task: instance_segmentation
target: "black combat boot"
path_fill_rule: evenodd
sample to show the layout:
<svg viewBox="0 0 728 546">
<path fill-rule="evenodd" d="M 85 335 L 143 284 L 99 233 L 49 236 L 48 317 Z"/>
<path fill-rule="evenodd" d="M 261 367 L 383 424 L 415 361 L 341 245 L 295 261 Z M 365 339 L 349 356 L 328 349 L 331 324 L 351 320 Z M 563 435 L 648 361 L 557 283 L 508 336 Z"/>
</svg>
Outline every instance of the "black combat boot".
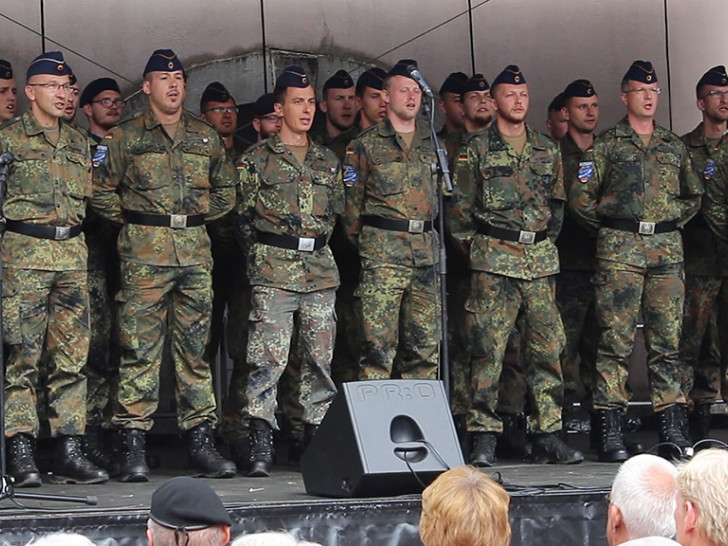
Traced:
<svg viewBox="0 0 728 546">
<path fill-rule="evenodd" d="M 21 433 L 19 433 L 11 437 L 6 438 L 7 462 L 7 471 L 12 478 L 15 487 L 39 487 L 42 483 L 40 474 L 34 460 L 34 440 L 31 436 Z"/>
<path fill-rule="evenodd" d="M 250 451 L 250 467 L 247 475 L 250 477 L 269 477 L 273 461 L 273 446 L 272 429 L 268 422 L 262 419 L 251 419 L 249 423 Z"/>
<path fill-rule="evenodd" d="M 145 440 L 145 431 L 138 429 L 122 429 L 120 432 L 120 466 L 119 481 L 124 482 L 147 482 L 150 478 L 150 472 L 147 463 Z"/>
<path fill-rule="evenodd" d="M 685 437 L 684 430 L 686 428 L 687 416 L 687 410 L 685 406 L 675 404 L 657 413 L 658 421 L 658 431 L 660 443 L 665 444 L 659 446 L 658 452 L 661 457 L 668 459 L 689 459 L 693 454 L 693 449 L 692 444 L 689 439 Z"/>
<path fill-rule="evenodd" d="M 209 422 L 206 421 L 188 430 L 186 433 L 188 453 L 190 464 L 196 471 L 196 477 L 219 478 L 230 478 L 236 475 L 237 470 L 234 463 L 223 458 L 218 451 L 215 445 L 211 427 Z"/>
<path fill-rule="evenodd" d="M 495 452 L 498 439 L 497 434 L 492 432 L 472 432 L 472 448 L 469 461 L 471 465 L 478 467 L 490 467 L 495 463 L 496 459 Z"/>
<path fill-rule="evenodd" d="M 575 464 L 580 463 L 584 460 L 584 456 L 580 451 L 570 447 L 561 438 L 561 432 L 557 433 L 547 433 L 535 434 L 534 438 L 532 454 L 532 462 L 539 464 L 549 463 L 554 464 Z"/>
<path fill-rule="evenodd" d="M 73 435 L 63 435 L 56 440 L 54 454 L 52 483 L 61 484 L 73 483 L 82 484 L 92 484 L 105 483 L 109 478 L 107 471 L 94 465 L 83 453 L 81 437 Z"/>
<path fill-rule="evenodd" d="M 595 422 L 596 428 L 595 438 L 599 461 L 604 462 L 623 462 L 629 458 L 629 454 L 624 442 L 622 431 L 622 421 L 620 409 L 600 409 L 596 411 L 596 418 Z"/>
<path fill-rule="evenodd" d="M 695 405 L 692 411 L 688 414 L 689 432 L 690 438 L 693 443 L 697 443 L 701 441 L 710 438 L 711 410 L 711 403 L 702 403 Z M 698 449 L 709 447 L 709 442 L 704 442 Z"/>
<path fill-rule="evenodd" d="M 528 438 L 526 418 L 524 414 L 514 414 L 505 413 L 500 414 L 503 424 L 503 433 L 498 439 L 497 451 L 496 452 L 499 458 L 512 459 L 527 459 L 531 457 L 532 451 L 532 445 Z"/>
<path fill-rule="evenodd" d="M 319 425 L 306 423 L 304 425 L 303 447 L 304 451 L 309 445 L 313 438 L 316 434 L 319 428 Z"/>
<path fill-rule="evenodd" d="M 296 467 L 300 466 L 300 461 L 304 451 L 304 439 L 291 436 L 289 436 L 288 449 L 288 464 L 291 466 Z"/>
<path fill-rule="evenodd" d="M 95 465 L 108 471 L 111 476 L 118 474 L 118 464 L 114 464 L 112 451 L 107 446 L 105 440 L 106 438 L 105 431 L 100 425 L 92 425 L 86 427 L 86 433 L 82 440 L 82 446 L 83 452 L 87 459 Z"/>
<path fill-rule="evenodd" d="M 237 468 L 238 472 L 247 473 L 248 467 L 250 463 L 250 441 L 248 435 L 239 437 L 229 441 L 230 455 Z"/>
</svg>

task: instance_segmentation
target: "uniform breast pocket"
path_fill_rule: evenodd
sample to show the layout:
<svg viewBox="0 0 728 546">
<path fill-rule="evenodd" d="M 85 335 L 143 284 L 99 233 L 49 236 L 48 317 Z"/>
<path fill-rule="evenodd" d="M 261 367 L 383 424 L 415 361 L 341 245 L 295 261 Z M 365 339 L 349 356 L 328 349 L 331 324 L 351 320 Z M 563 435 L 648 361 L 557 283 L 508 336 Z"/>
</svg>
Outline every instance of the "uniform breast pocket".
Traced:
<svg viewBox="0 0 728 546">
<path fill-rule="evenodd" d="M 161 145 L 147 144 L 141 144 L 134 147 L 130 150 L 133 161 L 135 172 L 136 189 L 140 191 L 154 190 L 170 185 L 169 168 L 169 159 L 165 148 Z"/>
<path fill-rule="evenodd" d="M 8 195 L 12 196 L 13 194 L 32 195 L 44 194 L 52 192 L 52 183 L 48 180 L 49 174 L 49 155 L 45 150 L 21 149 L 14 153 L 15 159 L 12 169 L 12 173 L 9 178 L 7 187 Z"/>
<path fill-rule="evenodd" d="M 278 176 L 265 176 L 265 172 L 261 177 L 259 195 L 260 202 L 265 209 L 275 211 L 280 211 L 286 213 L 298 210 L 296 180 L 296 176 L 292 173 L 284 176 L 280 172 Z"/>
<path fill-rule="evenodd" d="M 371 187 L 374 193 L 381 196 L 387 196 L 396 195 L 404 192 L 408 178 L 407 165 L 403 157 L 398 154 L 383 154 L 371 156 L 370 172 L 369 177 L 372 182 Z"/>
<path fill-rule="evenodd" d="M 487 210 L 505 210 L 513 208 L 517 205 L 519 198 L 517 194 L 517 189 L 514 180 L 514 170 L 510 165 L 495 166 L 486 166 L 481 168 L 480 175 L 482 182 L 482 195 L 484 208 Z"/>
<path fill-rule="evenodd" d="M 210 188 L 209 176 L 212 151 L 210 142 L 208 138 L 187 139 L 181 145 L 184 156 L 184 165 L 186 182 L 189 187 L 208 189 Z"/>
<path fill-rule="evenodd" d="M 91 191 L 90 172 L 91 167 L 89 158 L 81 152 L 71 152 L 66 152 L 67 168 L 69 170 L 68 175 L 63 177 L 66 185 L 66 190 L 70 196 L 78 199 L 82 199 L 91 196 Z"/>
<path fill-rule="evenodd" d="M 672 195 L 680 195 L 680 185 L 679 181 L 680 177 L 681 163 L 680 157 L 677 154 L 668 152 L 659 152 L 655 154 L 659 172 L 658 174 L 660 186 L 665 188 L 668 193 Z"/>
<path fill-rule="evenodd" d="M 314 168 L 312 180 L 313 213 L 317 216 L 327 216 L 331 215 L 331 197 L 334 185 L 337 181 L 335 167 L 324 167 L 318 168 Z"/>
</svg>

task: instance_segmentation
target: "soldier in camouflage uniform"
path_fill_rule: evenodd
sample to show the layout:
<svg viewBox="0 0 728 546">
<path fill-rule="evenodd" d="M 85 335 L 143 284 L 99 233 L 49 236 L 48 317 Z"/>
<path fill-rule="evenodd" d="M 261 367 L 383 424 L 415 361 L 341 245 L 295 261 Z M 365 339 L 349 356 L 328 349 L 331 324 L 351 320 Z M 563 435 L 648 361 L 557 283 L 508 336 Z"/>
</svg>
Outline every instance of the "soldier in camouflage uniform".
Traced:
<svg viewBox="0 0 728 546">
<path fill-rule="evenodd" d="M 489 466 L 494 463 L 497 438 L 503 424 L 497 413 L 498 389 L 506 343 L 515 325 L 522 328 L 527 380 L 533 396 L 531 427 L 534 437 L 532 458 L 535 462 L 580 463 L 584 455 L 564 444 L 559 437 L 563 389 L 559 356 L 565 338 L 554 296 L 554 274 L 558 272 L 558 256 L 554 243 L 562 222 L 564 199 L 561 158 L 556 143 L 525 124 L 529 103 L 528 86 L 517 65 L 509 65 L 494 81 L 491 91 L 498 116 L 494 125 L 470 140 L 459 156 L 455 174 L 454 198 L 461 204 L 449 221 L 452 234 L 470 251 L 471 287 L 466 305 L 471 343 L 472 402 L 468 414 L 467 426 L 473 435 L 473 448 L 469 462 L 477 466 Z"/>
<path fill-rule="evenodd" d="M 91 334 L 89 352 L 85 370 L 87 381 L 87 418 L 84 451 L 91 461 L 115 475 L 118 465 L 110 453 L 113 448 L 106 432 L 113 430 L 110 420 L 118 386 L 118 372 L 120 353 L 118 345 L 118 306 L 113 299 L 120 286 L 119 261 L 116 245 L 119 230 L 117 225 L 103 218 L 89 206 L 83 225 L 89 254 L 87 263 Z M 96 157 L 97 149 L 103 138 L 120 120 L 123 110 L 123 102 L 117 82 L 111 78 L 99 78 L 89 83 L 81 93 L 79 105 L 88 119 L 88 129 L 80 129 L 89 139 L 92 158 Z"/>
<path fill-rule="evenodd" d="M 443 126 L 438 133 L 438 138 L 443 139 L 449 134 L 463 129 L 464 119 L 464 115 L 462 107 L 462 93 L 469 76 L 462 72 L 453 72 L 447 76 L 439 90 L 439 106 L 441 111 L 445 116 L 445 121 Z"/>
<path fill-rule="evenodd" d="M 440 330 L 439 278 L 436 271 L 438 242 L 432 223 L 437 214 L 436 181 L 431 169 L 435 159 L 428 130 L 415 122 L 421 103 L 421 89 L 409 75 L 407 67 L 416 64 L 413 60 L 400 60 L 388 74 L 383 86 L 388 103 L 386 118 L 363 132 L 350 144 L 346 154 L 344 183 L 347 187 L 347 211 L 345 220 L 347 232 L 358 247 L 362 262 L 362 275 L 356 294 L 361 300 L 363 328 L 363 344 L 360 366 L 360 379 L 417 378 L 436 378 L 438 372 Z M 399 365 L 393 370 L 395 355 Z"/>
<path fill-rule="evenodd" d="M 573 403 L 581 401 L 579 394 L 583 382 L 587 406 L 591 405 L 591 384 L 596 357 L 597 331 L 594 313 L 594 291 L 591 280 L 595 267 L 596 241 L 594 234 L 578 223 L 569 209 L 566 209 L 561 231 L 556 241 L 559 253 L 560 271 L 556 278 L 556 299 L 564 327 L 566 342 L 561 357 L 564 386 L 564 419 L 566 424 L 574 414 Z M 568 194 L 570 184 L 579 183 L 577 176 L 582 153 L 593 144 L 599 116 L 599 101 L 593 86 L 588 80 L 580 79 L 570 83 L 563 92 L 564 111 L 568 124 L 568 131 L 559 142 L 563 165 L 565 186 Z"/>
<path fill-rule="evenodd" d="M 17 88 L 13 73 L 11 62 L 0 58 L 0 125 L 14 117 L 16 112 L 17 98 Z"/>
<path fill-rule="evenodd" d="M 387 74 L 384 70 L 378 67 L 372 67 L 361 74 L 357 80 L 356 91 L 359 107 L 359 117 L 358 126 L 362 130 L 376 124 L 386 116 L 386 104 L 382 87 Z"/>
<path fill-rule="evenodd" d="M 596 272 L 592 281 L 595 286 L 596 314 L 600 335 L 598 346 L 594 390 L 594 405 L 599 421 L 598 454 L 601 461 L 623 461 L 629 456 L 622 437 L 620 418 L 628 403 L 627 381 L 629 356 L 632 350 L 639 312 L 643 315 L 648 355 L 648 375 L 652 405 L 658 416 L 660 441 L 675 444 L 681 453 L 691 444 L 682 432 L 686 400 L 681 391 L 682 372 L 678 356 L 684 294 L 683 250 L 679 230 L 698 210 L 702 186 L 694 173 L 686 147 L 676 135 L 654 123 L 660 90 L 652 63 L 636 60 L 623 78 L 621 99 L 627 108 L 627 115 L 613 128 L 601 135 L 583 156 L 578 173 L 579 182 L 570 183 L 570 204 L 577 218 L 597 235 Z M 668 445 L 665 454 L 676 455 Z"/>
<path fill-rule="evenodd" d="M 696 175 L 704 181 L 705 193 L 699 213 L 686 224 L 682 232 L 685 264 L 685 301 L 683 319 L 683 329 L 680 342 L 680 358 L 686 375 L 683 390 L 693 407 L 689 415 L 691 438 L 694 443 L 709 436 L 711 405 L 721 393 L 721 376 L 726 372 L 722 362 L 719 332 L 725 332 L 725 321 L 728 316 L 728 239 L 725 229 L 726 215 L 726 195 L 728 191 L 727 164 L 728 141 L 724 136 L 728 127 L 728 75 L 724 66 L 716 66 L 706 72 L 696 85 L 697 105 L 702 113 L 702 122 L 691 132 L 682 137 L 690 155 Z M 719 328 L 717 321 L 719 316 L 721 321 Z"/>
<path fill-rule="evenodd" d="M 567 133 L 568 129 L 567 117 L 564 111 L 564 98 L 563 93 L 559 93 L 549 104 L 547 111 L 546 127 L 553 139 L 559 141 Z"/>
<path fill-rule="evenodd" d="M 227 353 L 232 361 L 233 372 L 230 381 L 232 398 L 225 405 L 220 432 L 230 446 L 231 454 L 239 469 L 247 461 L 247 448 L 240 424 L 240 410 L 242 406 L 232 386 L 242 384 L 243 391 L 247 376 L 245 354 L 247 342 L 247 316 L 249 312 L 249 288 L 245 274 L 245 258 L 234 238 L 234 228 L 237 216 L 233 210 L 222 217 L 206 225 L 211 244 L 213 263 L 212 278 L 213 301 L 210 339 L 206 346 L 203 357 L 213 370 L 220 350 L 227 348 Z M 222 138 L 228 160 L 233 164 L 242 153 L 234 137 L 238 122 L 238 112 L 235 100 L 221 82 L 212 82 L 204 89 L 200 102 L 200 117 L 214 126 Z M 224 317 L 227 308 L 227 323 Z"/>
<path fill-rule="evenodd" d="M 176 403 L 179 425 L 186 435 L 189 459 L 196 473 L 208 477 L 225 478 L 235 476 L 235 465 L 220 456 L 213 443 L 212 428 L 216 421 L 216 410 L 210 366 L 203 358 L 212 308 L 210 241 L 203 223 L 222 217 L 234 204 L 234 169 L 227 159 L 219 135 L 210 125 L 183 111 L 186 77 L 180 61 L 172 50 L 155 50 L 145 67 L 143 89 L 149 98 L 149 108 L 112 130 L 97 149 L 92 204 L 105 217 L 122 225 L 118 245 L 121 262 L 121 290 L 116 297 L 121 304 L 120 342 L 122 347 L 118 406 L 111 421 L 121 430 L 122 440 L 121 481 L 149 481 L 145 449 L 145 434 L 153 425 L 152 415 L 158 406 L 160 370 L 165 336 L 170 335 L 176 381 Z"/>
<path fill-rule="evenodd" d="M 7 440 L 8 470 L 17 487 L 41 486 L 41 478 L 34 461 L 34 441 L 39 431 L 39 420 L 36 408 L 36 390 L 41 372 L 46 377 L 48 415 L 51 436 L 56 438 L 52 481 L 60 483 L 101 483 L 108 480 L 108 473 L 92 464 L 81 452 L 81 440 L 86 424 L 86 379 L 83 373 L 89 346 L 89 320 L 86 266 L 87 250 L 81 227 L 91 189 L 91 160 L 88 143 L 84 136 L 61 120 L 69 89 L 69 69 L 60 52 L 49 52 L 36 58 L 28 68 L 25 92 L 31 106 L 29 111 L 0 129 L 0 153 L 11 152 L 16 159 L 9 169 L 2 210 L 7 230 L 2 240 L 3 282 L 3 339 L 9 348 L 5 378 L 5 433 Z M 51 357 L 44 361 L 46 369 L 40 370 L 43 350 Z"/>
<path fill-rule="evenodd" d="M 290 66 L 277 78 L 275 90 L 275 110 L 283 119 L 279 133 L 249 149 L 238 162 L 241 224 L 241 239 L 245 248 L 250 248 L 248 256 L 248 275 L 252 289 L 247 358 L 250 372 L 243 417 L 249 427 L 251 446 L 249 477 L 268 476 L 272 465 L 272 430 L 277 427 L 275 416 L 277 384 L 287 364 L 296 314 L 301 361 L 300 402 L 303 407 L 304 443 L 310 441 L 336 393 L 330 370 L 336 328 L 334 307 L 339 278 L 332 252 L 327 244 L 338 215 L 344 211 L 344 193 L 340 163 L 333 152 L 311 141 L 308 136 L 315 112 L 315 91 L 302 67 Z"/>
</svg>

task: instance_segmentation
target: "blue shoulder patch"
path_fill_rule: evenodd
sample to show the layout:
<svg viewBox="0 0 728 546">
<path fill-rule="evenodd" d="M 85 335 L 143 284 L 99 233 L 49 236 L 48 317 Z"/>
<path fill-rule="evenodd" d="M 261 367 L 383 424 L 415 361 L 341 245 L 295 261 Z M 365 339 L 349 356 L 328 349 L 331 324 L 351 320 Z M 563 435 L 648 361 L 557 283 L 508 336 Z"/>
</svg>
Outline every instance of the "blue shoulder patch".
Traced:
<svg viewBox="0 0 728 546">
<path fill-rule="evenodd" d="M 101 144 L 97 146 L 96 151 L 92 159 L 92 163 L 93 167 L 98 167 L 103 164 L 107 155 L 108 151 L 108 147 Z"/>
<path fill-rule="evenodd" d="M 581 183 L 585 183 L 592 179 L 594 175 L 594 163 L 591 161 L 579 162 L 578 180 L 579 179 Z"/>
<path fill-rule="evenodd" d="M 703 174 L 705 179 L 708 180 L 712 179 L 716 173 L 716 163 L 714 159 L 710 158 L 707 161 Z"/>
<path fill-rule="evenodd" d="M 351 187 L 357 184 L 358 180 L 358 174 L 355 168 L 351 165 L 343 165 L 343 182 L 346 187 Z"/>
</svg>

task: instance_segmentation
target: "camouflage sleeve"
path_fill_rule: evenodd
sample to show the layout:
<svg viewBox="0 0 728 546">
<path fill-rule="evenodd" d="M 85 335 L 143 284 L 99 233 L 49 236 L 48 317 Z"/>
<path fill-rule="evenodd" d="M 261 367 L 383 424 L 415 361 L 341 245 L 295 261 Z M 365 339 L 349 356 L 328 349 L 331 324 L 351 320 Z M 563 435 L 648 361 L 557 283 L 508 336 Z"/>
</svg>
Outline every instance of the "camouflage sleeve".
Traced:
<svg viewBox="0 0 728 546">
<path fill-rule="evenodd" d="M 568 185 L 568 205 L 577 220 L 591 232 L 597 233 L 601 224 L 597 212 L 600 186 L 607 170 L 608 160 L 605 145 L 597 140 L 594 145 L 585 151 L 579 164 L 578 181 Z"/>
<path fill-rule="evenodd" d="M 563 165 L 561 155 L 557 149 L 554 154 L 554 165 L 555 181 L 549 201 L 549 206 L 551 214 L 547 228 L 547 235 L 554 243 L 562 227 L 564 216 L 564 202 L 566 198 L 564 179 Z"/>
<path fill-rule="evenodd" d="M 127 161 L 125 147 L 123 143 L 123 131 L 119 128 L 115 128 L 106 136 L 98 146 L 93 159 L 93 191 L 91 201 L 92 207 L 103 217 L 116 223 L 124 224 L 120 196 L 117 190 L 125 175 Z"/>
<path fill-rule="evenodd" d="M 680 227 L 684 226 L 691 218 L 695 216 L 700 209 L 701 201 L 701 196 L 704 191 L 703 184 L 693 168 L 689 153 L 685 148 L 684 153 L 680 176 L 681 185 L 680 206 L 680 217 L 678 221 Z"/>
<path fill-rule="evenodd" d="M 344 216 L 346 209 L 346 199 L 344 187 L 343 170 L 341 164 L 337 162 L 337 169 L 336 182 L 333 189 L 332 204 L 334 213 L 339 216 Z"/>
<path fill-rule="evenodd" d="M 358 248 L 358 239 L 361 227 L 360 217 L 362 212 L 366 185 L 368 176 L 368 161 L 364 145 L 359 139 L 355 139 L 349 145 L 346 152 L 343 169 L 343 181 L 346 188 L 345 193 L 345 210 L 343 218 L 343 224 L 347 235 L 356 248 Z"/>
<path fill-rule="evenodd" d="M 258 176 L 256 167 L 252 159 L 244 154 L 240 158 L 237 163 L 237 183 L 236 188 L 237 192 L 236 209 L 235 208 L 237 218 L 235 232 L 235 236 L 238 243 L 244 254 L 248 254 L 256 239 L 255 231 L 253 223 L 258 192 Z"/>
<path fill-rule="evenodd" d="M 222 140 L 218 140 L 218 145 L 213 147 L 213 154 L 211 158 L 210 171 L 210 202 L 208 211 L 205 217 L 206 223 L 221 217 L 229 211 L 235 206 L 235 192 L 236 188 L 235 179 L 235 172 L 232 164 L 227 158 Z"/>
<path fill-rule="evenodd" d="M 722 162 L 718 167 L 721 176 L 713 176 L 705 182 L 705 192 L 703 196 L 703 214 L 711 230 L 719 241 L 723 243 L 721 247 L 728 244 L 728 183 L 728 164 Z"/>
<path fill-rule="evenodd" d="M 478 139 L 471 139 L 469 143 L 460 148 L 454 164 L 453 175 L 453 192 L 446 204 L 445 218 L 448 230 L 459 248 L 465 256 L 469 256 L 469 250 L 476 227 L 473 216 L 478 190 L 479 153 L 475 143 Z"/>
</svg>

